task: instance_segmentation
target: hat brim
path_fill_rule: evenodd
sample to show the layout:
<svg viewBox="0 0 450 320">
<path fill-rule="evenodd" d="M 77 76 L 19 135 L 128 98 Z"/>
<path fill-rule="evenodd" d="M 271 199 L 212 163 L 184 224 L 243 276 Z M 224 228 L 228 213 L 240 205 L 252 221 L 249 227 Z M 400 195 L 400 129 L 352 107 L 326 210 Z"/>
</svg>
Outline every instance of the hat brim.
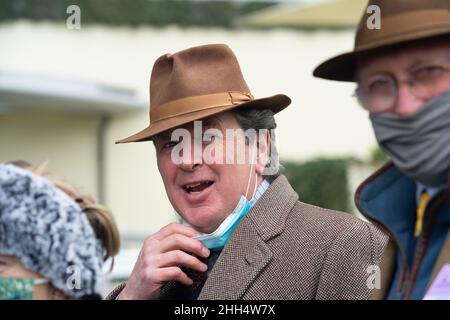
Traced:
<svg viewBox="0 0 450 320">
<path fill-rule="evenodd" d="M 374 44 L 357 50 L 339 55 L 327 60 L 319 65 L 313 72 L 314 77 L 330 80 L 351 82 L 355 82 L 355 77 L 358 60 L 369 55 L 372 55 L 383 51 L 392 49 L 417 42 L 428 40 L 437 39 L 442 37 L 446 37 L 450 35 L 450 31 L 448 27 L 441 30 L 425 30 L 405 36 L 401 39 L 395 38 L 380 42 Z"/>
<path fill-rule="evenodd" d="M 289 106 L 292 100 L 287 96 L 283 94 L 278 94 L 273 96 L 265 98 L 257 99 L 241 104 L 224 106 L 202 110 L 158 121 L 153 123 L 146 128 L 133 135 L 121 140 L 116 141 L 116 144 L 122 143 L 137 142 L 152 140 L 154 136 L 165 131 L 169 130 L 194 121 L 203 119 L 219 113 L 237 108 L 248 108 L 252 107 L 254 108 L 269 109 L 276 113 L 277 113 Z"/>
</svg>

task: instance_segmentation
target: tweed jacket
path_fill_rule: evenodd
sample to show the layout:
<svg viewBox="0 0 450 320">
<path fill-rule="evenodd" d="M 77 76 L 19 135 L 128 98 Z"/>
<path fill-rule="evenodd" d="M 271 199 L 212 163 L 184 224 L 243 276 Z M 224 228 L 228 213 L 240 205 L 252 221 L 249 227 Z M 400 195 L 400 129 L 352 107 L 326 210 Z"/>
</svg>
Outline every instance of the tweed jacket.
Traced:
<svg viewBox="0 0 450 320">
<path fill-rule="evenodd" d="M 210 273 L 198 298 L 210 300 L 216 299 L 273 300 L 283 299 L 287 300 L 302 299 L 368 299 L 371 293 L 368 268 L 378 263 L 387 242 L 387 237 L 376 227 L 348 214 L 320 208 L 300 202 L 297 193 L 293 190 L 285 176 L 281 175 L 273 181 L 267 190 L 237 226 Z M 168 282 L 161 290 L 161 299 L 185 299 L 185 287 L 178 282 Z M 106 299 L 115 299 L 125 285 L 121 284 Z"/>
</svg>

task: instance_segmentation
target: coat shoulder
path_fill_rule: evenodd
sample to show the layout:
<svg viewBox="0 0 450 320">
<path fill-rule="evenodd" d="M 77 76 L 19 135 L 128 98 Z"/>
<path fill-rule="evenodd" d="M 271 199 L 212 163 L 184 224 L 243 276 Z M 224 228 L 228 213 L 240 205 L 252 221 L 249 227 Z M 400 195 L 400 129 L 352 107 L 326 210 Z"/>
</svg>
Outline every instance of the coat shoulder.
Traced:
<svg viewBox="0 0 450 320">
<path fill-rule="evenodd" d="M 324 208 L 297 201 L 288 218 L 292 223 L 287 223 L 286 226 L 292 226 L 298 224 L 309 225 L 309 228 L 316 229 L 316 231 L 328 237 L 333 236 L 340 239 L 341 241 L 350 238 L 367 238 L 383 247 L 387 244 L 388 238 L 380 229 L 373 224 L 363 220 L 351 214 Z"/>
<path fill-rule="evenodd" d="M 290 237 L 298 237 L 309 244 L 308 249 L 323 253 L 317 257 L 320 270 L 315 299 L 368 299 L 372 290 L 367 286 L 368 276 L 368 271 L 373 266 L 379 265 L 383 253 L 388 242 L 388 237 L 377 227 L 350 214 L 323 208 L 303 203 L 298 201 L 289 214 L 285 230 Z"/>
</svg>

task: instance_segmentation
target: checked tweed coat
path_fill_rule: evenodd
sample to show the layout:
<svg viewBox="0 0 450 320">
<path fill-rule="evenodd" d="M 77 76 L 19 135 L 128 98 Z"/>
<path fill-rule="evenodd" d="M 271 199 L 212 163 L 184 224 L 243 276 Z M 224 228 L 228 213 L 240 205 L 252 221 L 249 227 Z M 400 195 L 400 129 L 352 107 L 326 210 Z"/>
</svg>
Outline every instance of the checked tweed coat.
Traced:
<svg viewBox="0 0 450 320">
<path fill-rule="evenodd" d="M 371 293 L 368 266 L 377 265 L 387 242 L 387 237 L 374 226 L 347 214 L 312 206 L 298 201 L 298 196 L 284 176 L 279 176 L 244 218 L 236 228 L 209 275 L 200 294 L 199 299 L 262 299 L 287 299 L 368 299 Z M 185 288 L 177 282 L 168 282 L 162 289 L 160 299 L 184 299 L 183 293 Z M 115 289 L 107 298 L 114 300 L 123 288 L 124 283 Z"/>
</svg>

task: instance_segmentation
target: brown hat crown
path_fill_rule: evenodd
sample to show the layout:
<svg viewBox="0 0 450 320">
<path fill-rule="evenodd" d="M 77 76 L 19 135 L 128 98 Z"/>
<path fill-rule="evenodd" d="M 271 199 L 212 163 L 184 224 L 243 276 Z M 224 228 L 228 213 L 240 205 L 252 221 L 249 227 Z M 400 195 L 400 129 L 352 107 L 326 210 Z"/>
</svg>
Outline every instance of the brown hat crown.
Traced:
<svg viewBox="0 0 450 320">
<path fill-rule="evenodd" d="M 411 39 L 419 36 L 420 32 L 427 33 L 427 29 L 434 29 L 441 25 L 450 26 L 450 0 L 444 0 L 370 0 L 367 6 L 377 5 L 380 9 L 382 22 L 381 29 L 371 29 L 367 28 L 367 21 L 369 13 L 364 13 L 359 23 L 355 39 L 355 49 L 377 46 L 379 42 L 384 41 L 391 44 L 397 40 L 408 40 L 408 34 Z M 434 17 L 438 18 L 438 11 L 441 11 L 441 19 L 433 19 Z M 448 14 L 448 20 L 446 23 L 444 15 Z"/>
<path fill-rule="evenodd" d="M 150 106 L 155 107 L 171 101 L 192 96 L 199 96 L 214 93 L 235 91 L 245 93 L 251 93 L 245 81 L 236 57 L 229 47 L 225 45 L 219 44 L 217 45 L 208 45 L 196 47 L 181 51 L 175 54 L 166 54 L 157 59 L 153 67 L 150 85 Z"/>
<path fill-rule="evenodd" d="M 117 143 L 133 142 L 151 140 L 156 135 L 164 131 L 232 109 L 248 107 L 269 109 L 276 113 L 282 110 L 291 103 L 290 98 L 282 94 L 264 98 L 256 99 L 251 94 L 242 74 L 237 58 L 229 47 L 223 44 L 212 44 L 190 48 L 173 54 L 166 54 L 157 59 L 153 68 L 150 83 L 150 106 L 149 110 L 150 122 L 148 127 L 129 137 L 118 141 Z"/>
</svg>

